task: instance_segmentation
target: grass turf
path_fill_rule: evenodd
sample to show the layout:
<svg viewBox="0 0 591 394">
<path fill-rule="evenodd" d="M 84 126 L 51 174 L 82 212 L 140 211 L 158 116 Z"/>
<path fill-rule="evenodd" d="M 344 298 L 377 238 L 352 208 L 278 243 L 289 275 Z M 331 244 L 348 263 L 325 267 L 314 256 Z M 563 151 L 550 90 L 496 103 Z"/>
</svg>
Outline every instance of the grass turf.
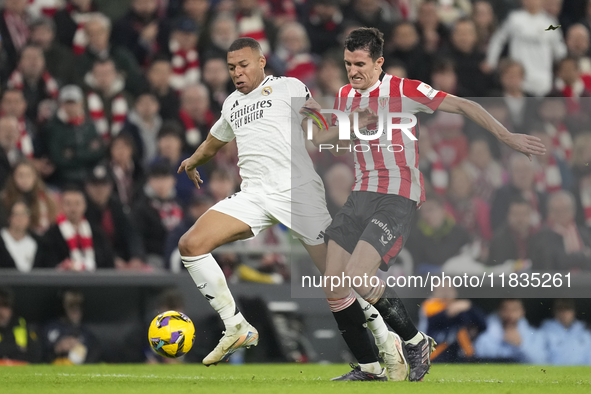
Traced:
<svg viewBox="0 0 591 394">
<path fill-rule="evenodd" d="M 423 382 L 330 382 L 329 379 L 348 371 L 349 367 L 345 365 L 281 364 L 248 364 L 239 366 L 223 365 L 206 368 L 200 365 L 126 365 L 53 366 L 45 365 L 34 366 L 0 367 L 0 393 L 7 394 L 33 393 L 37 394 L 66 393 L 84 394 L 105 393 L 111 394 L 128 393 L 156 394 L 181 393 L 279 393 L 283 394 L 296 393 L 301 394 L 392 393 L 402 389 L 405 394 L 423 393 L 427 394 L 498 393 L 506 394 L 591 393 L 591 367 L 570 367 L 503 365 L 434 365 Z"/>
</svg>

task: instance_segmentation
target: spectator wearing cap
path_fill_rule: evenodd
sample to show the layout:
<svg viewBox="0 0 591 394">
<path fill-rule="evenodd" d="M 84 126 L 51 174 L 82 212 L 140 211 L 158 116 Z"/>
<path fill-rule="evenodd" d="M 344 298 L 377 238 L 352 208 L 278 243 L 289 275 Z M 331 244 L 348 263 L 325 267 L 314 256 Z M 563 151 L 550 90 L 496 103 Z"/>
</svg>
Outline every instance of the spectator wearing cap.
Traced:
<svg viewBox="0 0 591 394">
<path fill-rule="evenodd" d="M 8 88 L 21 90 L 27 103 L 27 109 L 26 114 L 27 118 L 36 123 L 40 123 L 53 116 L 52 109 L 43 111 L 40 104 L 45 101 L 50 101 L 45 106 L 49 104 L 50 108 L 54 108 L 55 100 L 57 100 L 59 89 L 58 83 L 47 70 L 43 51 L 40 47 L 32 45 L 27 45 L 22 49 L 17 67 L 11 74 L 7 82 Z"/>
<path fill-rule="evenodd" d="M 85 190 L 88 200 L 86 218 L 94 227 L 101 228 L 111 246 L 115 256 L 115 267 L 121 269 L 144 269 L 143 260 L 144 252 L 139 235 L 126 215 L 122 204 L 114 193 L 112 177 L 106 165 L 98 165 L 91 172 L 85 183 Z"/>
<path fill-rule="evenodd" d="M 200 66 L 199 55 L 197 47 L 199 36 L 198 26 L 194 20 L 186 17 L 182 17 L 173 24 L 168 50 L 171 56 L 172 74 L 170 84 L 175 90 L 180 91 L 187 85 L 197 83 L 200 79 Z"/>
<path fill-rule="evenodd" d="M 30 272 L 35 266 L 39 267 L 42 251 L 39 238 L 29 232 L 31 217 L 31 213 L 27 205 L 24 201 L 20 200 L 15 202 L 9 209 L 8 223 L 7 227 L 0 228 L 0 268 L 7 268 L 16 269 L 21 272 Z"/>
<path fill-rule="evenodd" d="M 130 94 L 125 89 L 125 81 L 122 75 L 118 72 L 112 59 L 96 60 L 91 70 L 86 75 L 84 80 L 87 88 L 87 98 L 88 110 L 98 132 L 107 143 L 114 136 L 120 133 L 123 128 L 131 100 Z"/>
<path fill-rule="evenodd" d="M 156 141 L 158 133 L 162 126 L 163 122 L 162 118 L 159 113 L 160 105 L 155 95 L 151 93 L 144 93 L 137 97 L 133 109 L 128 115 L 123 129 L 124 133 L 128 133 L 133 137 L 136 148 L 137 158 L 145 165 L 153 161 L 157 154 L 157 146 Z"/>
<path fill-rule="evenodd" d="M 552 310 L 553 314 L 553 318 L 544 321 L 540 327 L 540 331 L 545 340 L 549 358 L 549 363 L 555 365 L 591 365 L 591 332 L 586 328 L 584 323 L 576 318 L 577 314 L 575 300 L 571 299 L 555 299 Z"/>
<path fill-rule="evenodd" d="M 109 149 L 109 156 L 110 160 L 108 165 L 113 178 L 115 191 L 120 201 L 123 205 L 126 213 L 131 211 L 131 204 L 138 196 L 144 180 L 144 174 L 143 167 L 134 160 L 136 147 L 133 137 L 128 133 L 122 133 L 114 138 L 111 142 Z"/>
<path fill-rule="evenodd" d="M 132 215 L 135 224 L 140 234 L 146 254 L 146 262 L 155 268 L 163 268 L 165 264 L 165 244 L 168 234 L 182 221 L 183 211 L 176 199 L 176 193 L 175 189 L 176 177 L 168 162 L 161 161 L 153 164 L 150 168 L 147 181 L 143 189 L 144 195 L 133 208 Z"/>
<path fill-rule="evenodd" d="M 167 19 L 160 19 L 158 11 L 158 0 L 132 0 L 130 10 L 114 25 L 113 32 L 113 41 L 127 48 L 135 57 L 139 64 L 145 66 L 149 64 L 151 60 L 161 49 L 167 46 L 170 27 Z"/>
<path fill-rule="evenodd" d="M 305 25 L 310 40 L 311 50 L 313 54 L 322 55 L 328 50 L 332 48 L 338 47 L 338 37 L 343 33 L 344 27 L 343 20 L 343 15 L 339 6 L 339 0 L 316 0 L 312 2 L 310 12 L 307 17 Z"/>
<path fill-rule="evenodd" d="M 176 119 L 180 106 L 180 100 L 176 92 L 171 85 L 173 70 L 171 63 L 166 57 L 161 56 L 155 59 L 149 67 L 147 71 L 147 76 L 149 91 L 155 95 L 159 103 L 160 111 L 160 116 L 165 120 Z M 227 68 L 224 56 L 224 70 L 227 75 Z"/>
<path fill-rule="evenodd" d="M 64 84 L 76 83 L 75 58 L 71 48 L 62 44 L 56 40 L 55 24 L 53 20 L 45 17 L 41 17 L 33 22 L 30 26 L 30 43 L 39 47 L 43 50 L 46 68 L 50 75 L 54 76 L 59 83 Z"/>
<path fill-rule="evenodd" d="M 50 159 L 56 168 L 53 182 L 62 186 L 68 183 L 82 184 L 88 173 L 103 157 L 105 149 L 103 140 L 97 132 L 93 123 L 85 117 L 83 104 L 84 100 L 82 90 L 74 85 L 68 85 L 61 89 L 59 97 L 60 105 L 56 115 L 45 127 L 43 131 Z"/>
<path fill-rule="evenodd" d="M 124 47 L 110 43 L 111 25 L 110 19 L 101 14 L 95 14 L 84 24 L 84 28 L 88 37 L 88 44 L 85 51 L 77 57 L 78 75 L 80 79 L 84 78 L 86 74 L 90 71 L 97 60 L 105 60 L 109 58 L 113 60 L 117 70 L 121 73 L 125 81 L 125 89 L 134 94 L 140 93 L 142 86 L 142 79 L 141 70 L 134 56 Z"/>
<path fill-rule="evenodd" d="M 56 268 L 60 270 L 79 271 L 94 271 L 101 268 L 114 268 L 114 256 L 109 242 L 102 229 L 89 222 L 85 215 L 87 204 L 85 195 L 81 188 L 69 185 L 62 190 L 61 199 L 62 214 L 58 215 L 57 223 L 51 226 L 43 238 L 43 244 L 48 245 L 43 254 L 40 265 L 49 268 Z"/>
<path fill-rule="evenodd" d="M 27 323 L 25 319 L 19 316 L 14 313 L 14 296 L 11 290 L 5 289 L 0 289 L 0 364 L 10 365 L 14 363 L 24 362 L 28 362 L 32 363 L 41 362 L 42 356 L 42 348 L 35 329 Z"/>
</svg>

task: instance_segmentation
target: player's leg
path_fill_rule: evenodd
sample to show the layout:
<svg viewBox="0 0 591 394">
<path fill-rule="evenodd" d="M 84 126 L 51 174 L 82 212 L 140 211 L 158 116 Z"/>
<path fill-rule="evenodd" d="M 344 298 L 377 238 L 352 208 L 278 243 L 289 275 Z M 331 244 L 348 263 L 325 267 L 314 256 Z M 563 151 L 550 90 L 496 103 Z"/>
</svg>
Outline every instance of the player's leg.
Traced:
<svg viewBox="0 0 591 394">
<path fill-rule="evenodd" d="M 226 282 L 225 275 L 211 253 L 217 247 L 230 242 L 251 237 L 260 229 L 252 224 L 260 221 L 261 214 L 257 206 L 239 194 L 231 199 L 223 200 L 199 218 L 197 222 L 185 233 L 179 242 L 179 249 L 183 263 L 200 291 L 223 320 L 226 329 L 225 334 L 218 345 L 202 362 L 206 365 L 216 364 L 226 359 L 236 350 L 241 347 L 246 347 L 258 344 L 258 332 L 247 322 L 239 311 Z M 247 212 L 246 216 L 240 217 L 240 212 Z"/>
</svg>

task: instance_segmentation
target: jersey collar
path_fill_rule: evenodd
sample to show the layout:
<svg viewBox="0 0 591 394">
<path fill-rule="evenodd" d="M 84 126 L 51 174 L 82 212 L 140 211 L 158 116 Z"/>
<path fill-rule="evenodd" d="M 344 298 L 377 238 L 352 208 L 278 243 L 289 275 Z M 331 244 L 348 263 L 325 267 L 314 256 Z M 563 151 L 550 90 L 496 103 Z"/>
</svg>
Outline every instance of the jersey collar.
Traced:
<svg viewBox="0 0 591 394">
<path fill-rule="evenodd" d="M 364 90 L 359 90 L 355 89 L 356 92 L 363 95 L 365 93 L 371 92 L 379 86 L 383 79 L 386 74 L 384 71 L 382 71 L 378 80 L 370 87 Z"/>
<path fill-rule="evenodd" d="M 273 76 L 271 75 L 267 75 L 260 84 L 250 92 L 247 94 L 242 93 L 238 91 L 236 91 L 244 96 L 247 96 L 254 92 L 254 91 L 258 89 L 262 86 L 266 84 Z"/>
</svg>

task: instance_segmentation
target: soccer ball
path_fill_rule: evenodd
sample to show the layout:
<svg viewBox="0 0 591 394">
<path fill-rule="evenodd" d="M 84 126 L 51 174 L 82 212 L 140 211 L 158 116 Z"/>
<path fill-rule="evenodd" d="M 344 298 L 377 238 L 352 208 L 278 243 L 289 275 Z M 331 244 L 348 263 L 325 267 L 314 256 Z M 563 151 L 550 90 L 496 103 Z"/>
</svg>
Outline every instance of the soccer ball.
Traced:
<svg viewBox="0 0 591 394">
<path fill-rule="evenodd" d="M 156 316 L 149 326 L 148 338 L 152 349 L 158 354 L 165 357 L 172 358 L 180 357 L 187 353 L 192 347 L 195 337 L 195 329 L 193 323 L 185 314 L 175 311 L 167 311 Z"/>
</svg>

